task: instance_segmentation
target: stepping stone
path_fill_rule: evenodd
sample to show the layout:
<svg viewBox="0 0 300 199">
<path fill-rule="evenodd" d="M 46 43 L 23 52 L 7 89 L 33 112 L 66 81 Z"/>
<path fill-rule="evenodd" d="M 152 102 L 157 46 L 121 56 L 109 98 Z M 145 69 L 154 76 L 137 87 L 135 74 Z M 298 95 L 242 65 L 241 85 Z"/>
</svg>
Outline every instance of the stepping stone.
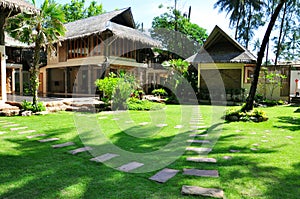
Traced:
<svg viewBox="0 0 300 199">
<path fill-rule="evenodd" d="M 190 186 L 184 185 L 182 187 L 181 193 L 184 195 L 192 195 L 208 197 L 219 198 L 224 198 L 224 194 L 223 190 L 219 189 L 211 188 L 206 188 L 194 186 Z"/>
<path fill-rule="evenodd" d="M 98 118 L 99 120 L 106 119 L 108 118 L 104 116 L 105 117 L 100 117 Z"/>
<path fill-rule="evenodd" d="M 134 123 L 134 121 L 125 121 L 126 124 Z"/>
<path fill-rule="evenodd" d="M 42 143 L 48 142 L 57 141 L 61 139 L 59 138 L 49 138 L 47 139 L 37 140 Z"/>
<path fill-rule="evenodd" d="M 52 145 L 52 148 L 61 148 L 69 146 L 76 145 L 72 142 L 66 142 L 66 143 L 54 145 Z"/>
<path fill-rule="evenodd" d="M 35 130 L 29 130 L 27 131 L 19 132 L 19 134 L 24 134 L 33 133 L 37 131 Z"/>
<path fill-rule="evenodd" d="M 135 169 L 140 167 L 144 165 L 143 163 L 136 162 L 132 162 L 121 166 L 117 168 L 119 171 L 128 172 Z"/>
<path fill-rule="evenodd" d="M 19 127 L 17 128 L 12 128 L 9 130 L 13 131 L 22 130 L 29 128 L 27 127 Z"/>
<path fill-rule="evenodd" d="M 242 130 L 235 130 L 236 133 L 242 132 Z"/>
<path fill-rule="evenodd" d="M 20 124 L 11 124 L 3 126 L 3 128 L 7 128 L 12 127 L 20 126 Z"/>
<path fill-rule="evenodd" d="M 272 131 L 270 130 L 265 130 L 265 132 L 270 133 Z"/>
<path fill-rule="evenodd" d="M 186 151 L 191 151 L 199 153 L 206 153 L 207 152 L 208 153 L 212 151 L 212 149 L 210 148 L 200 148 L 192 147 L 188 147 L 187 146 Z"/>
<path fill-rule="evenodd" d="M 258 149 L 256 148 L 250 148 L 250 150 L 254 151 L 258 151 Z"/>
<path fill-rule="evenodd" d="M 0 135 L 6 134 L 8 132 L 0 132 Z"/>
<path fill-rule="evenodd" d="M 87 146 L 88 147 L 84 147 L 69 151 L 69 153 L 72 153 L 70 154 L 75 155 L 79 153 L 94 150 L 92 148 Z"/>
<path fill-rule="evenodd" d="M 188 143 L 194 143 L 205 144 L 212 143 L 208 140 L 187 140 Z"/>
<path fill-rule="evenodd" d="M 190 169 L 183 169 L 183 174 L 186 175 L 194 176 L 205 177 L 219 177 L 219 174 L 217 170 L 206 170 Z"/>
<path fill-rule="evenodd" d="M 117 157 L 120 155 L 116 154 L 107 153 L 105 154 L 100 156 L 90 159 L 90 161 L 100 162 L 102 163 L 115 157 Z"/>
<path fill-rule="evenodd" d="M 229 149 L 229 152 L 234 153 L 239 153 L 241 151 L 239 150 L 235 150 L 231 149 L 230 151 Z"/>
<path fill-rule="evenodd" d="M 161 183 L 164 183 L 175 176 L 179 171 L 180 170 L 177 170 L 165 168 L 165 169 L 162 170 L 157 173 L 153 176 L 148 179 Z"/>
<path fill-rule="evenodd" d="M 138 125 L 145 126 L 149 124 L 149 122 L 142 122 L 144 123 L 138 123 L 140 124 Z"/>
<path fill-rule="evenodd" d="M 121 120 L 118 118 L 114 118 L 111 120 L 116 121 Z"/>
<path fill-rule="evenodd" d="M 207 130 L 203 130 L 195 129 L 190 132 L 198 133 L 202 133 L 207 132 Z"/>
<path fill-rule="evenodd" d="M 252 146 L 256 146 L 256 147 L 260 145 L 256 143 L 257 144 L 252 144 Z"/>
<path fill-rule="evenodd" d="M 267 140 L 261 140 L 261 142 L 266 143 L 270 141 Z"/>
<path fill-rule="evenodd" d="M 291 136 L 286 136 L 287 139 L 293 139 L 293 137 Z"/>
<path fill-rule="evenodd" d="M 156 127 L 162 128 L 168 126 L 168 124 L 160 124 L 156 125 Z"/>
<path fill-rule="evenodd" d="M 27 136 L 28 139 L 30 139 L 38 137 L 46 136 L 46 134 L 35 134 L 37 135 Z"/>
<path fill-rule="evenodd" d="M 254 135 L 258 133 L 255 132 L 251 132 L 250 134 Z"/>
<path fill-rule="evenodd" d="M 178 129 L 180 129 L 184 127 L 183 125 L 177 125 L 173 128 Z"/>
<path fill-rule="evenodd" d="M 209 135 L 207 134 L 191 134 L 188 136 L 193 137 L 207 137 Z"/>
<path fill-rule="evenodd" d="M 215 163 L 218 161 L 214 158 L 209 158 L 195 157 L 187 157 L 186 161 L 187 160 L 188 161 L 195 162 L 210 163 Z"/>
<path fill-rule="evenodd" d="M 207 126 L 191 126 L 192 129 L 203 129 L 207 128 Z"/>
<path fill-rule="evenodd" d="M 232 159 L 232 156 L 224 156 L 223 159 L 228 160 Z"/>
<path fill-rule="evenodd" d="M 267 136 L 262 136 L 262 138 L 267 138 Z"/>
</svg>

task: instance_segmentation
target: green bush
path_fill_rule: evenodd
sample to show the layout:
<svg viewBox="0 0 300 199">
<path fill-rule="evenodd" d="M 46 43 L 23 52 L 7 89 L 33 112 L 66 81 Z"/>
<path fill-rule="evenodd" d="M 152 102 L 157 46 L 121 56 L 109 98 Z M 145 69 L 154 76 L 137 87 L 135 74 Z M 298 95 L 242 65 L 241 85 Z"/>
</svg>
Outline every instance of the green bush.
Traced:
<svg viewBox="0 0 300 199">
<path fill-rule="evenodd" d="M 21 106 L 22 104 L 22 109 L 26 111 L 38 112 L 45 111 L 46 111 L 46 107 L 44 106 L 42 102 L 38 102 L 37 105 L 38 106 L 33 106 L 33 104 L 32 103 L 25 100 L 23 100 Z"/>
<path fill-rule="evenodd" d="M 164 90 L 166 89 L 161 88 L 159 89 L 154 89 L 152 92 L 153 95 L 160 96 L 166 96 L 168 93 Z"/>
<path fill-rule="evenodd" d="M 225 114 L 225 120 L 229 122 L 242 121 L 246 122 L 249 121 L 258 122 L 267 121 L 268 119 L 268 118 L 265 112 L 261 110 L 257 109 L 255 109 L 249 112 L 242 112 L 241 109 L 237 108 L 231 108 L 227 110 Z"/>
<path fill-rule="evenodd" d="M 262 104 L 269 106 L 283 105 L 284 103 L 284 101 L 280 100 L 274 100 L 266 99 L 262 101 Z"/>
<path fill-rule="evenodd" d="M 143 111 L 158 110 L 162 109 L 166 106 L 164 104 L 152 102 L 147 100 L 140 100 L 136 98 L 130 98 L 128 99 L 127 100 L 127 106 L 129 110 Z"/>
</svg>

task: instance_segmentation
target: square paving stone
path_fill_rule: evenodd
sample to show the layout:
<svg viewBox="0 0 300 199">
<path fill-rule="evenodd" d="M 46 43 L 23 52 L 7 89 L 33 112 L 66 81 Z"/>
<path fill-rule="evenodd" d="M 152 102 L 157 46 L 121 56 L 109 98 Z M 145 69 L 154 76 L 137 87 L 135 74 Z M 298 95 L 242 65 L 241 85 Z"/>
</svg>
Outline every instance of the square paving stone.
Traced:
<svg viewBox="0 0 300 199">
<path fill-rule="evenodd" d="M 287 139 L 293 139 L 293 137 L 291 136 L 286 136 Z"/>
<path fill-rule="evenodd" d="M 11 131 L 15 131 L 27 129 L 29 127 L 19 127 L 15 128 L 10 128 Z"/>
<path fill-rule="evenodd" d="M 156 127 L 162 128 L 168 126 L 168 124 L 160 124 L 156 125 Z"/>
<path fill-rule="evenodd" d="M 143 122 L 138 124 L 141 126 L 145 126 L 149 124 L 149 122 Z"/>
<path fill-rule="evenodd" d="M 91 161 L 100 162 L 102 163 L 111 159 L 120 156 L 117 154 L 107 153 L 105 154 L 100 156 L 90 159 Z"/>
<path fill-rule="evenodd" d="M 194 143 L 205 144 L 212 143 L 208 140 L 187 140 L 188 143 Z"/>
<path fill-rule="evenodd" d="M 182 173 L 185 175 L 197 176 L 202 177 L 219 177 L 219 174 L 217 170 L 207 170 L 191 169 L 183 169 L 184 172 Z"/>
<path fill-rule="evenodd" d="M 212 149 L 210 148 L 200 148 L 192 147 L 188 147 L 187 146 L 186 151 L 191 151 L 199 153 L 206 153 L 207 151 L 207 153 L 212 151 Z"/>
<path fill-rule="evenodd" d="M 8 132 L 0 132 L 0 135 L 6 134 Z"/>
<path fill-rule="evenodd" d="M 46 139 L 38 140 L 39 142 L 44 143 L 48 142 L 57 141 L 61 139 L 59 138 L 48 138 Z"/>
<path fill-rule="evenodd" d="M 180 129 L 184 127 L 183 125 L 177 125 L 173 128 L 178 129 Z"/>
<path fill-rule="evenodd" d="M 209 135 L 207 134 L 191 134 L 188 136 L 193 137 L 207 137 Z"/>
<path fill-rule="evenodd" d="M 37 131 L 35 130 L 29 130 L 27 131 L 19 132 L 19 134 L 24 134 L 33 133 Z"/>
<path fill-rule="evenodd" d="M 135 162 L 131 162 L 127 164 L 125 164 L 117 168 L 119 170 L 124 172 L 128 172 L 132 170 L 136 169 L 144 165 L 143 163 Z"/>
<path fill-rule="evenodd" d="M 27 136 L 28 139 L 30 139 L 38 137 L 46 136 L 46 134 L 35 134 L 37 135 Z"/>
<path fill-rule="evenodd" d="M 79 153 L 94 150 L 92 148 L 87 146 L 88 147 L 84 147 L 69 151 L 69 153 L 72 153 L 70 154 L 75 155 Z"/>
<path fill-rule="evenodd" d="M 61 148 L 74 145 L 76 144 L 72 142 L 68 142 L 64 143 L 55 145 L 52 145 L 52 148 Z"/>
<path fill-rule="evenodd" d="M 20 124 L 11 124 L 3 126 L 3 128 L 7 128 L 12 127 L 20 126 Z"/>
<path fill-rule="evenodd" d="M 191 126 L 192 129 L 203 129 L 207 128 L 207 126 Z"/>
<path fill-rule="evenodd" d="M 148 179 L 161 183 L 164 183 L 175 176 L 179 171 L 180 170 L 177 170 L 165 168 L 165 169 L 162 170 L 157 173 L 153 176 Z"/>
<path fill-rule="evenodd" d="M 241 151 L 239 150 L 235 150 L 231 149 L 230 151 L 229 149 L 229 152 L 234 153 L 239 153 Z"/>
<path fill-rule="evenodd" d="M 206 188 L 194 186 L 190 186 L 184 185 L 182 187 L 181 193 L 184 195 L 192 195 L 201 196 L 217 198 L 224 198 L 224 194 L 223 190 L 219 189 L 211 188 Z"/>
<path fill-rule="evenodd" d="M 187 157 L 187 161 L 195 162 L 208 163 L 215 163 L 218 161 L 214 158 L 210 158 L 196 157 Z"/>
</svg>

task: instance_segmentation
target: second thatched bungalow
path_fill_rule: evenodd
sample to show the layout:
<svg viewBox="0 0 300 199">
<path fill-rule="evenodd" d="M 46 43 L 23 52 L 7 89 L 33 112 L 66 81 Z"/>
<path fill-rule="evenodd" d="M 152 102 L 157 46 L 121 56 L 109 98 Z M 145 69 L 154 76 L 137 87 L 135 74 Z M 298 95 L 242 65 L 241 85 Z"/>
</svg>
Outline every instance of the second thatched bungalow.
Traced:
<svg viewBox="0 0 300 199">
<path fill-rule="evenodd" d="M 56 46 L 57 50 L 54 54 L 48 54 L 48 64 L 40 69 L 40 93 L 51 95 L 61 95 L 65 96 L 80 95 L 90 95 L 95 94 L 95 80 L 104 77 L 110 72 L 118 73 L 122 71 L 135 75 L 141 84 L 146 84 L 149 78 L 149 71 L 145 70 L 151 67 L 151 59 L 154 55 L 151 49 L 153 47 L 159 46 L 158 42 L 154 40 L 149 36 L 135 29 L 135 25 L 132 14 L 130 7 L 129 8 L 114 11 L 65 24 L 67 31 L 65 36 L 61 39 L 60 44 Z"/>
</svg>

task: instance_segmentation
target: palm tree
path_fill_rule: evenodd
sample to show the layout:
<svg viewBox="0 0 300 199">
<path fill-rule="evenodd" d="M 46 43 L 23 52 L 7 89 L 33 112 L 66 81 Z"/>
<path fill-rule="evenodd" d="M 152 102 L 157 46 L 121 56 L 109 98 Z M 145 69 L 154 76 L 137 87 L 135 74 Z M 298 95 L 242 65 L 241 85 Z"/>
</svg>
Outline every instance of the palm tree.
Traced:
<svg viewBox="0 0 300 199">
<path fill-rule="evenodd" d="M 247 111 L 251 111 L 253 108 L 254 98 L 256 93 L 259 76 L 260 71 L 263 59 L 267 44 L 268 44 L 270 36 L 272 32 L 272 30 L 275 24 L 279 14 L 284 5 L 287 0 L 280 0 L 274 12 L 271 17 L 269 24 L 263 39 L 262 44 L 258 53 L 257 61 L 254 73 L 254 76 L 252 81 L 251 86 L 249 93 L 249 95 L 246 101 L 246 105 L 242 108 L 242 111 L 246 112 Z"/>
<path fill-rule="evenodd" d="M 55 50 L 53 43 L 54 44 L 59 42 L 59 37 L 64 35 L 66 30 L 63 24 L 65 22 L 64 18 L 64 14 L 60 6 L 53 1 L 55 0 L 45 0 L 41 7 L 40 12 L 35 15 L 28 13 L 22 13 L 13 17 L 9 19 L 8 24 L 6 28 L 10 35 L 18 40 L 32 44 L 35 44 L 34 51 L 33 63 L 31 67 L 31 79 L 33 99 L 32 103 L 35 110 L 37 110 L 38 91 L 39 81 L 40 54 L 40 52 L 48 50 L 49 52 Z M 34 5 L 35 5 L 35 0 L 32 0 Z"/>
</svg>

